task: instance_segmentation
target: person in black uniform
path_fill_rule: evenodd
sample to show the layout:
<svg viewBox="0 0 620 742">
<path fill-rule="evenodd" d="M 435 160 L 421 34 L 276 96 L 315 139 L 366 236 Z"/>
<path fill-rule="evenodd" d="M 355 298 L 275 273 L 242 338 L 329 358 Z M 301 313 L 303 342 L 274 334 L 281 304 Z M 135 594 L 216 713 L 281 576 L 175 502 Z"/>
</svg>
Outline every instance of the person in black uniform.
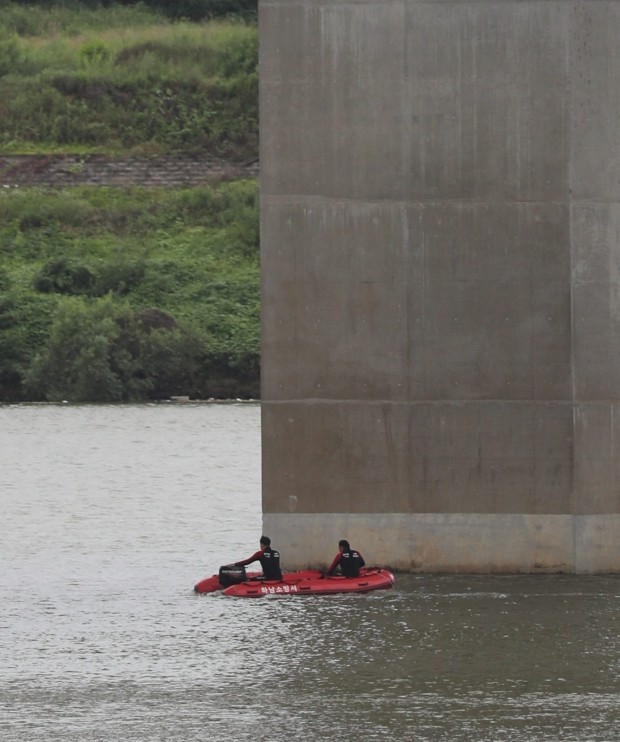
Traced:
<svg viewBox="0 0 620 742">
<path fill-rule="evenodd" d="M 280 566 L 280 555 L 278 551 L 271 548 L 271 541 L 269 537 L 263 535 L 260 539 L 260 549 L 247 559 L 233 563 L 236 566 L 245 566 L 256 561 L 260 562 L 263 572 L 263 576 L 265 580 L 274 581 L 278 581 L 282 580 L 282 574 Z"/>
<path fill-rule="evenodd" d="M 332 562 L 327 572 L 328 577 L 332 575 L 339 565 L 343 575 L 346 577 L 358 577 L 360 573 L 360 568 L 365 566 L 365 562 L 361 554 L 356 550 L 351 548 L 349 542 L 343 539 L 339 541 L 339 551 Z"/>
</svg>

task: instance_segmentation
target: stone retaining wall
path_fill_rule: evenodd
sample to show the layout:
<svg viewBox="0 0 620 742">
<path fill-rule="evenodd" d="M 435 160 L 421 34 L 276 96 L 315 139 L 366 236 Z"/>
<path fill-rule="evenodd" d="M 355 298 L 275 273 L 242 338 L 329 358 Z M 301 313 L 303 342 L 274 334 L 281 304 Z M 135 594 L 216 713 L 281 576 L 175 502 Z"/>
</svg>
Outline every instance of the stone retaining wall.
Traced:
<svg viewBox="0 0 620 742">
<path fill-rule="evenodd" d="M 257 176 L 259 168 L 258 160 L 240 163 L 204 157 L 177 157 L 173 156 L 112 158 L 102 155 L 0 155 L 0 186 L 8 187 L 45 186 L 54 187 L 84 185 L 101 186 L 137 186 L 170 187 L 195 186 L 211 182 Z"/>
</svg>

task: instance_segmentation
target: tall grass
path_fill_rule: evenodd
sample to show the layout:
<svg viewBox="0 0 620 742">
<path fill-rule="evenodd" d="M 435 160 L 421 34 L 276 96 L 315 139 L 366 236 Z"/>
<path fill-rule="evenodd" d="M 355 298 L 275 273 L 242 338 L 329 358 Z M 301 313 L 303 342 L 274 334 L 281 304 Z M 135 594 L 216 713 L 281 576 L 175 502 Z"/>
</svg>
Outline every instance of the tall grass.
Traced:
<svg viewBox="0 0 620 742">
<path fill-rule="evenodd" d="M 18 60 L 12 75 L 40 75 L 45 79 L 52 79 L 59 74 L 79 74 L 85 79 L 97 80 L 102 79 L 114 84 L 122 84 L 165 77 L 196 81 L 219 77 L 227 78 L 254 72 L 256 67 L 257 34 L 255 25 L 228 21 L 214 21 L 209 23 L 199 24 L 186 22 L 152 24 L 142 27 L 102 29 L 96 32 L 83 32 L 70 36 L 65 34 L 40 37 L 17 37 Z"/>
<path fill-rule="evenodd" d="M 82 30 L 78 33 L 60 32 L 44 36 L 0 36 L 0 148 L 6 152 L 39 151 L 151 152 L 208 151 L 219 156 L 243 159 L 256 157 L 258 134 L 257 26 L 232 20 L 206 23 L 167 23 L 159 22 Z M 122 8 L 113 7 L 110 17 L 116 19 Z M 102 9 L 90 12 L 99 18 L 106 16 Z M 152 12 L 143 18 L 154 19 Z"/>
<path fill-rule="evenodd" d="M 6 29 L 8 33 L 16 33 L 23 36 L 47 36 L 62 33 L 71 35 L 86 30 L 104 30 L 110 28 L 122 28 L 151 23 L 156 19 L 201 21 L 222 18 L 235 18 L 256 22 L 259 0 L 121 0 L 115 3 L 108 0 L 25 0 L 0 0 L 0 28 Z"/>
<path fill-rule="evenodd" d="M 0 5 L 0 27 L 6 35 L 14 34 L 23 37 L 52 37 L 60 35 L 72 36 L 86 33 L 145 26 L 164 21 L 165 17 L 161 9 L 150 8 L 143 4 L 89 7 L 83 2 L 76 1 L 53 4 L 46 7 L 4 1 Z"/>
</svg>

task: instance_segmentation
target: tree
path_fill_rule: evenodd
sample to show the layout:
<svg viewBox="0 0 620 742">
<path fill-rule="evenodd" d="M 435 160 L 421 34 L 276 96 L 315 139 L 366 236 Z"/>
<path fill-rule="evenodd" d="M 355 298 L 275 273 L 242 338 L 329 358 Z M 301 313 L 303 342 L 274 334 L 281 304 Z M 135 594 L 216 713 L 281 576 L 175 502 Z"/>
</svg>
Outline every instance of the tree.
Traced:
<svg viewBox="0 0 620 742">
<path fill-rule="evenodd" d="M 0 399 L 16 402 L 19 398 L 21 383 L 21 369 L 24 359 L 24 355 L 22 347 L 18 340 L 19 329 L 14 302 L 10 296 L 2 295 L 0 299 Z"/>
<path fill-rule="evenodd" d="M 76 297 L 64 298 L 53 323 L 48 346 L 35 360 L 26 380 L 27 387 L 36 398 L 49 401 L 98 402 L 140 401 L 165 397 L 175 394 L 189 394 L 193 387 L 198 357 L 203 351 L 203 342 L 196 334 L 179 327 L 175 319 L 166 313 L 152 309 L 134 313 L 127 305 L 120 305 L 109 296 L 95 301 Z"/>
</svg>

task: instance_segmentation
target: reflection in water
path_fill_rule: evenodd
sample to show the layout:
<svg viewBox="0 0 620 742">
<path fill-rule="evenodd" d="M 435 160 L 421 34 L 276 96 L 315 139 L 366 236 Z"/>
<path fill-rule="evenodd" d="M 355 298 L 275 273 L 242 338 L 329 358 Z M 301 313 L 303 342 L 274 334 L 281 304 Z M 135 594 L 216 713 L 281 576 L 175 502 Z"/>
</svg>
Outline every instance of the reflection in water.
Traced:
<svg viewBox="0 0 620 742">
<path fill-rule="evenodd" d="M 193 584 L 222 563 L 245 555 L 260 535 L 260 410 L 254 405 L 0 408 L 0 510 L 3 525 L 0 534 L 0 739 L 15 742 L 38 740 L 292 740 L 304 736 L 309 740 L 614 740 L 619 727 L 620 581 L 617 577 L 532 576 L 492 577 L 398 575 L 396 590 L 365 595 L 247 600 L 192 593 Z"/>
</svg>

